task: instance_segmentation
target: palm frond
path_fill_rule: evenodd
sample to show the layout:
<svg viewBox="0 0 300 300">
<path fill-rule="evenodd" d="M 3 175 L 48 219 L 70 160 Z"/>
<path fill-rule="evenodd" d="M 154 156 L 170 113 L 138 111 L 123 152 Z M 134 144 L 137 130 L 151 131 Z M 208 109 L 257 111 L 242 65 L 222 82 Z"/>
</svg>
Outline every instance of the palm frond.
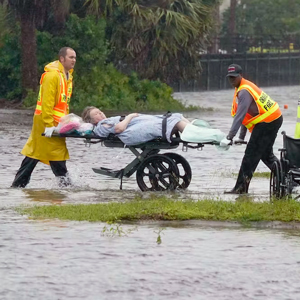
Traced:
<svg viewBox="0 0 300 300">
<path fill-rule="evenodd" d="M 199 58 L 200 51 L 206 46 L 208 33 L 213 24 L 212 12 L 214 7 L 204 3 L 217 3 L 217 0 L 206 1 L 198 0 L 91 0 L 86 0 L 95 13 L 100 13 L 109 20 L 111 27 L 110 43 L 115 50 L 119 53 L 119 57 L 127 59 L 127 63 L 134 65 L 138 69 L 142 70 L 143 74 L 147 77 L 160 76 L 164 71 L 171 75 L 170 67 L 180 71 L 182 75 L 187 74 L 187 69 L 184 64 L 185 60 L 190 66 L 190 68 L 194 68 Z M 99 10 L 102 2 L 103 7 L 101 13 Z M 172 60 L 173 66 L 168 66 Z M 118 23 L 120 19 L 123 23 Z"/>
</svg>

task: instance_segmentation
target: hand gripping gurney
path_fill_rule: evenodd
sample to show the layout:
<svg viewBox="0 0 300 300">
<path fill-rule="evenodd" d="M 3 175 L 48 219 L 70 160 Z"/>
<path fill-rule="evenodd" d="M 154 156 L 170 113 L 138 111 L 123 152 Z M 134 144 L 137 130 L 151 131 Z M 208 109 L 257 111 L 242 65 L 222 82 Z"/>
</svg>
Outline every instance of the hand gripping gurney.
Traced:
<svg viewBox="0 0 300 300">
<path fill-rule="evenodd" d="M 201 150 L 206 145 L 219 145 L 219 141 L 225 136 L 221 131 L 212 129 L 210 130 L 217 132 L 218 137 L 205 136 L 205 133 L 201 134 L 201 142 L 199 142 L 199 131 L 204 130 L 195 126 L 191 125 L 189 130 L 184 130 L 179 138 L 179 134 L 171 136 L 171 144 L 163 138 L 158 138 L 141 144 L 130 146 L 126 145 L 115 135 L 111 134 L 107 137 L 100 137 L 94 134 L 81 136 L 81 135 L 71 133 L 67 134 L 56 134 L 52 136 L 75 138 L 84 138 L 86 145 L 101 143 L 104 147 L 124 148 L 128 148 L 135 156 L 134 160 L 120 170 L 114 170 L 102 167 L 92 169 L 96 173 L 120 179 L 120 189 L 122 189 L 122 180 L 124 176 L 128 178 L 136 172 L 136 178 L 139 188 L 143 191 L 159 191 L 179 189 L 186 189 L 190 184 L 192 176 L 191 168 L 187 160 L 179 154 L 170 152 L 159 154 L 160 150 L 176 149 L 182 144 L 182 151 L 186 152 L 189 148 Z"/>
</svg>

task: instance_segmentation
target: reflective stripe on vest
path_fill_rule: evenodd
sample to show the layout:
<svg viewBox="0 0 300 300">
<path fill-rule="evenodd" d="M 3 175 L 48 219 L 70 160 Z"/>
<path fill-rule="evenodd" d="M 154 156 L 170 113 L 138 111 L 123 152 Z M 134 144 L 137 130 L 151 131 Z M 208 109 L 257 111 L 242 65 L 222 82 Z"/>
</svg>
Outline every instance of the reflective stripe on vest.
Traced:
<svg viewBox="0 0 300 300">
<path fill-rule="evenodd" d="M 281 112 L 277 103 L 273 100 L 264 92 L 251 82 L 242 78 L 241 84 L 238 89 L 235 90 L 235 92 L 232 107 L 231 114 L 233 117 L 236 113 L 238 105 L 237 100 L 237 95 L 240 90 L 245 89 L 250 93 L 256 103 L 258 110 L 258 115 L 254 117 L 247 113 L 246 114 L 242 124 L 246 126 L 250 132 L 251 132 L 256 124 L 262 122 L 271 122 L 275 120 L 281 116 Z"/>
<path fill-rule="evenodd" d="M 60 118 L 66 115 L 72 93 L 72 82 L 71 80 L 68 84 L 66 81 L 63 76 L 62 72 L 57 71 L 59 75 L 60 79 L 60 90 L 59 97 L 57 105 L 53 108 L 53 117 L 56 122 L 59 122 Z M 40 115 L 42 112 L 42 94 L 41 92 L 43 79 L 47 72 L 45 72 L 42 76 L 40 82 L 40 88 L 36 107 L 35 112 L 36 115 Z"/>
</svg>

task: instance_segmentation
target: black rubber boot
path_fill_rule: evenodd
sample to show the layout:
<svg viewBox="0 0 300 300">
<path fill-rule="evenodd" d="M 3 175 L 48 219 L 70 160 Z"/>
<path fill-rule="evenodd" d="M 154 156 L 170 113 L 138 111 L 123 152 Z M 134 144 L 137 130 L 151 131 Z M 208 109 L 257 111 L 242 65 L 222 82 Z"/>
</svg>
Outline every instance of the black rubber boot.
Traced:
<svg viewBox="0 0 300 300">
<path fill-rule="evenodd" d="M 69 176 L 68 175 L 67 173 L 66 176 L 57 176 L 56 179 L 57 177 L 59 187 L 65 187 L 72 186 L 72 182 Z"/>
<path fill-rule="evenodd" d="M 19 169 L 11 186 L 12 187 L 19 187 L 23 188 L 29 183 L 31 176 L 32 172 L 39 161 L 40 160 L 32 159 L 34 158 L 25 157 Z"/>
<path fill-rule="evenodd" d="M 52 170 L 58 181 L 59 188 L 60 187 L 65 187 L 73 185 L 68 174 L 67 168 L 66 165 L 66 161 L 50 161 L 50 165 Z"/>
</svg>

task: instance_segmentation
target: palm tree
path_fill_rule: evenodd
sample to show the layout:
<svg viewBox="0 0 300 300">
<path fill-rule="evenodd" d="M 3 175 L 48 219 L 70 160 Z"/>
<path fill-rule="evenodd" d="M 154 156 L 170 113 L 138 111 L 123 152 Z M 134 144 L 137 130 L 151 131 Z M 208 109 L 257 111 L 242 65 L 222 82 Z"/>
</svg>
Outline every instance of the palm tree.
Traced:
<svg viewBox="0 0 300 300">
<path fill-rule="evenodd" d="M 207 1 L 197 0 L 93 0 L 87 0 L 86 4 L 95 12 L 99 15 L 103 16 L 107 19 L 108 33 L 109 40 L 115 55 L 114 59 L 131 66 L 145 77 L 151 79 L 155 79 L 160 78 L 167 82 L 182 78 L 195 77 L 200 69 L 199 58 L 201 51 L 205 50 L 208 42 L 208 35 L 213 23 L 212 16 L 212 12 L 218 1 L 214 0 Z"/>
<path fill-rule="evenodd" d="M 57 22 L 64 22 L 69 9 L 70 0 L 0 0 L 0 4 L 3 4 L 9 11 L 13 12 L 20 23 L 21 29 L 21 61 L 23 97 L 24 97 L 29 89 L 36 91 L 38 84 L 37 57 L 36 56 L 37 45 L 36 38 L 36 29 L 43 26 L 48 18 L 50 13 L 53 13 Z"/>
</svg>

